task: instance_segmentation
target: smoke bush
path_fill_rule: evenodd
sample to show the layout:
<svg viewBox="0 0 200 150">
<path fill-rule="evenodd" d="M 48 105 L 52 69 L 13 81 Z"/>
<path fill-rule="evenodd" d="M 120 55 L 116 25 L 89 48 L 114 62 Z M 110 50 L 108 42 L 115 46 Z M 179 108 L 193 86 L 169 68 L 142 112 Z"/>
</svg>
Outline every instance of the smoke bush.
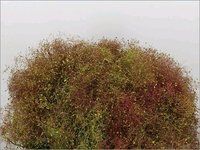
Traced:
<svg viewBox="0 0 200 150">
<path fill-rule="evenodd" d="M 1 133 L 5 140 L 19 146 L 26 148 L 44 148 L 91 149 L 97 148 L 108 149 L 119 148 L 117 149 L 141 148 L 197 148 L 197 119 L 196 115 L 197 111 L 196 104 L 197 97 L 192 85 L 193 81 L 182 67 L 166 54 L 160 53 L 155 49 L 141 47 L 137 42 L 122 42 L 118 40 L 111 40 L 105 39 L 95 42 L 72 40 L 64 40 L 59 38 L 49 42 L 47 41 L 41 42 L 37 49 L 33 50 L 30 56 L 25 56 L 20 65 L 24 67 L 15 67 L 11 70 L 8 86 L 9 86 L 10 102 L 1 127 Z"/>
</svg>

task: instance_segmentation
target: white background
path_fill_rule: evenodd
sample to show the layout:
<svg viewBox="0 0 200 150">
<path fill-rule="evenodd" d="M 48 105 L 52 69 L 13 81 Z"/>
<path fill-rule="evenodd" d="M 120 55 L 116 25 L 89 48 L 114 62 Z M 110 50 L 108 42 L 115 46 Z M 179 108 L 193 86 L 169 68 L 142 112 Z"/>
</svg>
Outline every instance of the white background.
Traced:
<svg viewBox="0 0 200 150">
<path fill-rule="evenodd" d="M 179 1 L 174 2 L 166 1 L 155 2 L 151 1 L 145 1 L 141 2 L 133 1 L 134 2 L 128 1 L 124 2 L 114 1 L 109 2 L 101 1 L 91 2 L 93 1 L 83 2 L 66 2 L 62 1 L 56 2 L 46 2 L 42 1 L 36 2 L 27 2 L 23 1 L 9 2 L 1 2 L 1 107 L 5 106 L 8 101 L 8 96 L 6 81 L 8 76 L 3 70 L 14 63 L 14 57 L 18 55 L 27 53 L 27 47 L 35 47 L 42 39 L 52 37 L 52 35 L 57 35 L 61 34 L 67 37 L 79 37 L 82 39 L 88 39 L 90 40 L 99 39 L 103 37 L 114 38 L 136 39 L 151 46 L 169 54 L 177 61 L 188 70 L 190 70 L 192 78 L 199 80 L 199 2 L 195 1 L 191 2 Z"/>
</svg>

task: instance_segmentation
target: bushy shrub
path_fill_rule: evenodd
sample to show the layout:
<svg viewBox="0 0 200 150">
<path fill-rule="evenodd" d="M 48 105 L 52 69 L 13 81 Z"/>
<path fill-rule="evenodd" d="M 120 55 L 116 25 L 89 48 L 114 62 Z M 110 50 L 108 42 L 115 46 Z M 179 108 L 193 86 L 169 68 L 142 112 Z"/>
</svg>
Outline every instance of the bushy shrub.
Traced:
<svg viewBox="0 0 200 150">
<path fill-rule="evenodd" d="M 121 42 L 118 40 L 111 40 L 103 39 L 97 42 L 92 42 L 73 40 L 56 39 L 50 42 L 42 42 L 38 48 L 32 51 L 30 56 L 24 57 L 21 68 L 13 68 L 11 72 L 9 82 L 10 104 L 7 109 L 7 112 L 1 127 L 1 133 L 7 141 L 25 148 L 65 148 L 70 149 L 75 148 L 88 149 L 101 148 L 105 149 L 121 148 L 125 149 L 132 148 L 197 148 L 197 121 L 196 94 L 193 88 L 193 81 L 182 67 L 166 54 L 158 53 L 156 49 L 140 47 L 137 42 Z"/>
</svg>

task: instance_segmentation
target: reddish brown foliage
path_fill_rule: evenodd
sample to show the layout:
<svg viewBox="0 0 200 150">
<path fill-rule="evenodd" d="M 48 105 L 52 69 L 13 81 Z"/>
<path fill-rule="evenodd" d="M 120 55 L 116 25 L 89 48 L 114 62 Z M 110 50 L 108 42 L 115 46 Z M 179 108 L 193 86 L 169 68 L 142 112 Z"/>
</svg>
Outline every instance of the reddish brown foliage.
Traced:
<svg viewBox="0 0 200 150">
<path fill-rule="evenodd" d="M 96 148 L 122 148 L 126 149 L 131 148 L 197 148 L 197 132 L 196 101 L 197 97 L 192 85 L 193 81 L 175 61 L 166 55 L 150 48 L 145 48 L 138 46 L 135 42 L 123 43 L 116 40 L 110 40 L 104 39 L 95 43 L 80 41 L 65 41 L 61 39 L 55 39 L 54 41 L 42 43 L 37 50 L 33 51 L 31 57 L 25 58 L 23 64 L 24 68 L 13 68 L 9 81 L 9 89 L 11 101 L 7 114 L 4 118 L 3 126 L 1 127 L 2 135 L 6 140 L 26 148 L 68 148 L 66 149 L 81 148 L 87 149 Z"/>
</svg>

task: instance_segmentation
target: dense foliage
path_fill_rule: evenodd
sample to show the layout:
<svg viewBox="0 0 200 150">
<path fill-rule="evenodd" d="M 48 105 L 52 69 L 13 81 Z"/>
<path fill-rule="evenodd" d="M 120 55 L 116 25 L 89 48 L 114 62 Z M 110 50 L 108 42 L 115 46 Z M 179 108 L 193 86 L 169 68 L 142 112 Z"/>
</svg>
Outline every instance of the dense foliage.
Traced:
<svg viewBox="0 0 200 150">
<path fill-rule="evenodd" d="M 193 81 L 179 64 L 167 55 L 150 48 L 145 48 L 140 46 L 135 42 L 121 42 L 117 40 L 111 40 L 103 39 L 97 42 L 76 41 L 70 40 L 56 39 L 50 42 L 46 41 L 42 42 L 38 48 L 32 51 L 30 56 L 24 57 L 21 68 L 13 68 L 11 72 L 9 82 L 10 104 L 6 110 L 7 112 L 1 127 L 1 134 L 7 141 L 25 148 L 66 148 L 70 149 L 75 148 L 87 149 L 96 148 L 169 148 L 197 148 L 197 114 L 196 101 L 197 97 L 192 85 Z"/>
</svg>

